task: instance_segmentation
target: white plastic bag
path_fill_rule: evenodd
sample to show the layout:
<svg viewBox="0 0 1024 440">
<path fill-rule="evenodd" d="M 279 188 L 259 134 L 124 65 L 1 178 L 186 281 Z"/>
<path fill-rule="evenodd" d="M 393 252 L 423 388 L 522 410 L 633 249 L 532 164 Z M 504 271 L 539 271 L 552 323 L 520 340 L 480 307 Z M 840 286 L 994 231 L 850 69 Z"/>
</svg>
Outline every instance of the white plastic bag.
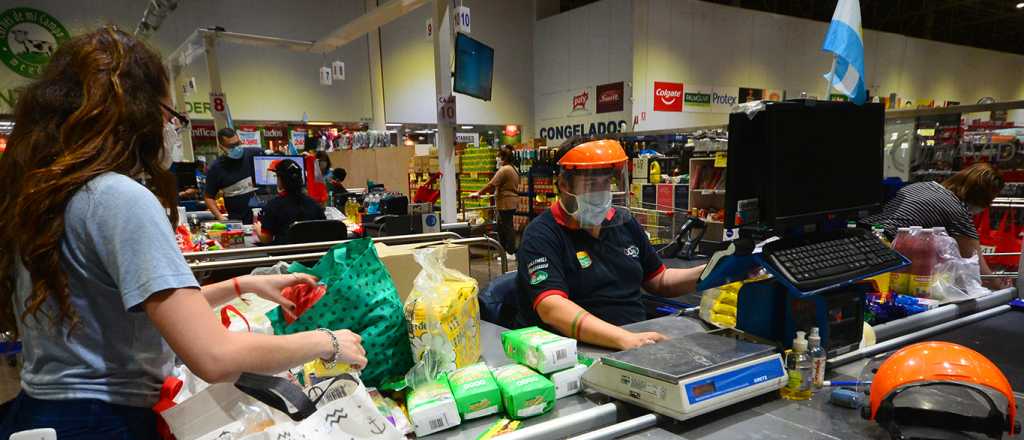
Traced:
<svg viewBox="0 0 1024 440">
<path fill-rule="evenodd" d="M 979 258 L 978 254 L 968 258 L 962 258 L 958 256 L 947 260 L 936 265 L 929 291 L 929 298 L 945 303 L 952 302 L 958 302 L 986 295 L 992 292 L 981 284 Z"/>
</svg>

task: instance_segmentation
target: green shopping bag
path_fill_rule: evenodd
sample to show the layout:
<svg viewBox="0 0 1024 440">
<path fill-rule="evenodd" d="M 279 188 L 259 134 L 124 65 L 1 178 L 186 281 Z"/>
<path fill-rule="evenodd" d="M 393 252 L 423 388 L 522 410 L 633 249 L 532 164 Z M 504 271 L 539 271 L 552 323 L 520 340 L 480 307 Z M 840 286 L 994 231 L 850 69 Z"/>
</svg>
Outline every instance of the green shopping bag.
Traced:
<svg viewBox="0 0 1024 440">
<path fill-rule="evenodd" d="M 404 375 L 412 365 L 411 349 L 407 334 L 403 308 L 392 279 L 378 256 L 371 239 L 367 238 L 341 243 L 331 248 L 312 269 L 295 262 L 289 267 L 289 271 L 314 275 L 328 288 L 323 297 L 291 324 L 287 324 L 282 310 L 278 307 L 267 313 L 276 334 L 291 334 L 323 327 L 334 330 L 348 329 L 359 334 L 367 354 L 368 364 L 361 376 L 368 387 L 376 387 L 386 378 Z"/>
</svg>

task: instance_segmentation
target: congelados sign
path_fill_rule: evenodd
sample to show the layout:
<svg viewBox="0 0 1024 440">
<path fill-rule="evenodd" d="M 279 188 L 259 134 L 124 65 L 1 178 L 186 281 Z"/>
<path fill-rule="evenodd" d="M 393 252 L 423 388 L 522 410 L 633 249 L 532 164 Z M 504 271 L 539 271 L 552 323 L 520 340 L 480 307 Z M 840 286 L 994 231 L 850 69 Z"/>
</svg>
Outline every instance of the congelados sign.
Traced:
<svg viewBox="0 0 1024 440">
<path fill-rule="evenodd" d="M 617 121 L 595 122 L 587 124 L 582 123 L 578 124 L 571 124 L 541 128 L 539 132 L 540 137 L 549 140 L 571 138 L 581 136 L 591 136 L 621 132 L 625 130 L 627 122 L 623 120 Z"/>
</svg>

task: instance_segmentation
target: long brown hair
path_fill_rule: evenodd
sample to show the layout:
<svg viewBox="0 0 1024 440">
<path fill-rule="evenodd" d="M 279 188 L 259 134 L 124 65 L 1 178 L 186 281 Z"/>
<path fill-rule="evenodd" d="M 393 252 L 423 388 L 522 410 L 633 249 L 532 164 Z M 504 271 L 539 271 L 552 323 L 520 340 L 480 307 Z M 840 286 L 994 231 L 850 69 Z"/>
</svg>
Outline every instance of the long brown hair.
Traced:
<svg viewBox="0 0 1024 440">
<path fill-rule="evenodd" d="M 988 208 L 1004 187 L 1004 181 L 998 171 L 989 164 L 981 162 L 972 165 L 960 171 L 943 182 L 942 185 L 955 194 L 963 203 L 980 208 Z"/>
<path fill-rule="evenodd" d="M 40 78 L 21 90 L 15 109 L 15 125 L 6 151 L 0 160 L 0 210 L 4 216 L 0 228 L 0 330 L 17 333 L 16 319 L 39 318 L 40 311 L 55 327 L 66 325 L 69 332 L 78 321 L 78 314 L 70 302 L 67 275 L 61 266 L 61 243 L 64 238 L 65 209 L 72 196 L 92 179 L 110 171 L 135 177 L 145 176 L 149 186 L 176 222 L 176 188 L 173 174 L 161 167 L 164 117 L 159 104 L 169 93 L 168 76 L 157 53 L 132 36 L 113 27 L 104 27 L 88 34 L 77 36 L 59 47 Z M 14 312 L 17 262 L 24 265 L 32 279 L 31 292 L 24 304 L 24 312 L 16 318 Z"/>
</svg>

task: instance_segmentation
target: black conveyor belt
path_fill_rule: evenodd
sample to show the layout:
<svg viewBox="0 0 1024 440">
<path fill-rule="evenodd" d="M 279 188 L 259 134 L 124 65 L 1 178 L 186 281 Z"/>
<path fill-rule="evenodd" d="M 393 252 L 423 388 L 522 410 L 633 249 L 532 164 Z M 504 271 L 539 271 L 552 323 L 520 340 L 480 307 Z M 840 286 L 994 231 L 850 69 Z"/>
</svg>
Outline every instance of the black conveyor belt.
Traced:
<svg viewBox="0 0 1024 440">
<path fill-rule="evenodd" d="M 1000 368 L 1007 377 L 1014 390 L 1024 390 L 1024 345 L 1021 340 L 1024 336 L 1024 312 L 1012 310 L 980 321 L 926 338 L 928 340 L 946 341 L 956 343 L 972 349 L 986 356 Z"/>
</svg>

